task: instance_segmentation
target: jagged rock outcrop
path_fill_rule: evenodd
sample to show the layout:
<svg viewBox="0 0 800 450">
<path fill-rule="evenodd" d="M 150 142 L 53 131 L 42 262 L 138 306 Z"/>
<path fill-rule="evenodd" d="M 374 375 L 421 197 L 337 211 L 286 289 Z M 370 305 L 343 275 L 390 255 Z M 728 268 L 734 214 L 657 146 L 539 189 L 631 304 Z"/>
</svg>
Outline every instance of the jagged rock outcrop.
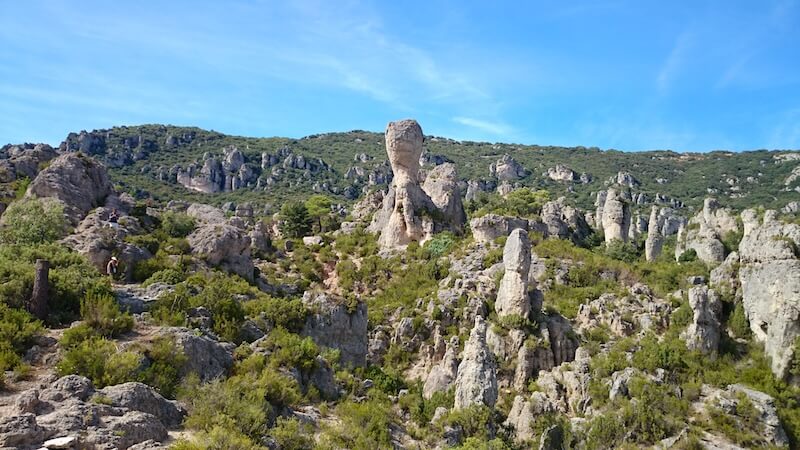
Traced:
<svg viewBox="0 0 800 450">
<path fill-rule="evenodd" d="M 739 277 L 743 306 L 756 340 L 764 343 L 765 352 L 770 359 L 772 369 L 776 376 L 783 378 L 788 377 L 793 353 L 795 340 L 800 334 L 800 250 L 800 224 L 785 224 L 779 221 L 774 211 L 765 211 L 763 220 L 759 220 L 757 213 L 752 210 L 745 210 L 741 215 L 744 225 L 744 235 L 739 247 Z"/>
<path fill-rule="evenodd" d="M 462 409 L 474 404 L 482 404 L 490 407 L 494 407 L 498 394 L 498 388 L 496 374 L 496 364 L 493 356 L 486 343 L 487 324 L 482 316 L 476 316 L 475 324 L 465 345 L 455 383 L 456 387 L 454 409 Z"/>
<path fill-rule="evenodd" d="M 613 183 L 630 188 L 638 187 L 640 183 L 633 175 L 628 172 L 623 171 L 619 171 L 616 176 L 612 176 L 609 182 Z"/>
<path fill-rule="evenodd" d="M 737 231 L 739 227 L 733 214 L 729 209 L 721 208 L 718 202 L 712 198 L 707 198 L 704 202 L 703 210 L 689 220 L 688 224 L 679 231 L 675 254 L 676 260 L 687 250 L 692 249 L 696 252 L 699 259 L 710 264 L 720 264 L 725 258 L 725 247 L 721 239 L 728 233 Z"/>
<path fill-rule="evenodd" d="M 436 189 L 437 198 L 453 210 L 447 212 L 440 210 L 428 194 L 419 185 L 419 159 L 422 152 L 423 134 L 420 125 L 412 119 L 388 123 L 386 134 L 386 149 L 394 175 L 391 188 L 384 198 L 382 209 L 375 214 L 369 229 L 373 232 L 380 232 L 379 243 L 383 249 L 401 248 L 413 241 L 423 242 L 439 231 L 448 230 L 460 232 L 453 224 L 462 223 L 463 209 L 457 210 L 454 196 L 460 199 L 458 194 L 444 192 L 446 188 L 457 188 L 457 183 L 450 182 L 451 175 L 448 169 L 442 169 L 441 176 L 431 183 L 431 187 Z M 457 214 L 449 217 L 448 212 Z"/>
<path fill-rule="evenodd" d="M 495 304 L 495 309 L 499 318 L 514 315 L 526 318 L 531 314 L 531 302 L 528 290 L 528 277 L 531 259 L 531 244 L 526 231 L 519 228 L 511 232 L 505 244 L 503 255 L 503 261 L 505 272 L 499 287 Z"/>
<path fill-rule="evenodd" d="M 26 197 L 51 197 L 59 200 L 65 204 L 65 213 L 70 222 L 74 227 L 93 208 L 103 205 L 106 199 L 113 191 L 105 166 L 91 158 L 77 153 L 68 153 L 53 159 L 48 167 L 41 171 L 31 183 L 26 191 Z"/>
<path fill-rule="evenodd" d="M 652 206 L 648 224 L 648 234 L 645 243 L 645 257 L 647 261 L 655 261 L 660 256 L 663 245 L 663 236 L 662 234 L 660 217 L 658 207 Z"/>
<path fill-rule="evenodd" d="M 490 165 L 489 171 L 491 176 L 503 181 L 512 181 L 521 179 L 525 177 L 529 174 L 523 166 L 517 162 L 514 158 L 507 154 L 505 154 L 499 159 Z"/>
<path fill-rule="evenodd" d="M 514 229 L 518 229 L 528 230 L 529 225 L 527 220 L 522 218 L 502 216 L 494 214 L 488 214 L 470 220 L 470 227 L 474 239 L 478 242 L 485 243 L 492 242 L 499 237 L 504 236 L 508 236 Z"/>
<path fill-rule="evenodd" d="M 597 217 L 602 217 L 601 221 L 606 244 L 616 241 L 628 242 L 628 231 L 630 226 L 631 216 L 630 207 L 629 203 L 622 194 L 613 189 L 609 189 L 603 198 L 605 198 L 602 209 L 602 214 Z"/>
<path fill-rule="evenodd" d="M 541 215 L 541 219 L 545 229 L 543 230 L 545 237 L 553 237 L 561 239 L 571 239 L 574 243 L 579 243 L 589 236 L 591 232 L 589 225 L 581 211 L 567 204 L 565 197 L 561 197 L 554 201 L 547 202 L 542 208 Z"/>
<path fill-rule="evenodd" d="M 313 312 L 308 315 L 301 334 L 311 337 L 317 345 L 340 350 L 340 360 L 342 364 L 354 367 L 361 367 L 365 365 L 368 348 L 367 321 L 367 305 L 363 302 L 358 302 L 354 309 L 350 310 L 344 300 L 326 294 L 307 291 L 303 297 L 303 303 Z"/>
<path fill-rule="evenodd" d="M 423 397 L 429 399 L 437 392 L 447 391 L 455 380 L 457 375 L 459 364 L 458 356 L 459 340 L 457 336 L 453 336 L 447 344 L 445 353 L 441 360 L 431 369 L 426 378 L 423 388 Z"/>
<path fill-rule="evenodd" d="M 225 375 L 233 365 L 233 352 L 235 344 L 220 342 L 209 336 L 202 334 L 198 335 L 195 331 L 186 328 L 174 327 L 169 327 L 159 330 L 159 334 L 173 339 L 176 345 L 188 359 L 181 370 L 181 376 L 191 373 L 196 373 L 201 381 L 206 382 Z"/>
<path fill-rule="evenodd" d="M 720 315 L 722 311 L 722 304 L 716 292 L 706 286 L 693 286 L 688 292 L 689 305 L 693 312 L 693 317 L 692 321 L 682 335 L 689 349 L 698 351 L 706 355 L 713 355 L 717 353 L 720 339 Z"/>
<path fill-rule="evenodd" d="M 226 223 L 216 224 L 211 223 L 198 226 L 187 238 L 193 254 L 207 263 L 238 275 L 247 280 L 254 281 L 254 268 L 250 253 L 250 238 L 245 231 Z"/>
<path fill-rule="evenodd" d="M 112 256 L 116 256 L 120 263 L 119 270 L 124 280 L 132 281 L 135 265 L 139 262 L 152 257 L 151 253 L 147 250 L 126 242 L 125 238 L 130 235 L 142 233 L 142 229 L 137 219 L 123 213 L 114 223 L 108 221 L 113 209 L 107 208 L 97 208 L 85 217 L 80 223 L 73 234 L 64 238 L 62 242 L 85 257 L 100 271 L 105 273 L 106 265 Z"/>
<path fill-rule="evenodd" d="M 23 178 L 34 179 L 39 172 L 43 164 L 57 156 L 56 151 L 48 144 L 24 144 L 20 145 L 4 146 L 0 151 L 0 183 L 8 183 Z"/>
<path fill-rule="evenodd" d="M 558 164 L 554 167 L 549 168 L 543 175 L 546 176 L 555 181 L 564 182 L 579 182 L 585 184 L 591 182 L 592 178 L 590 174 L 586 173 L 579 174 L 566 165 Z"/>
<path fill-rule="evenodd" d="M 495 190 L 497 186 L 496 180 L 469 180 L 467 183 L 465 198 L 466 201 L 472 201 L 477 200 L 481 193 L 490 192 Z"/>
<path fill-rule="evenodd" d="M 90 379 L 76 375 L 68 375 L 48 384 L 44 383 L 37 388 L 30 389 L 19 394 L 13 416 L 0 420 L 0 445 L 16 448 L 115 448 L 126 449 L 138 444 L 149 442 L 150 449 L 167 439 L 167 428 L 179 427 L 186 412 L 173 401 L 166 400 L 149 386 L 139 383 L 128 383 L 112 386 L 96 391 Z M 106 401 L 94 401 L 99 397 Z"/>
<path fill-rule="evenodd" d="M 783 448 L 788 447 L 789 440 L 778 416 L 774 398 L 764 392 L 758 391 L 740 384 L 727 385 L 724 390 L 705 385 L 701 389 L 701 398 L 706 408 L 714 408 L 729 416 L 734 422 L 743 427 L 751 426 L 752 420 L 756 419 L 761 429 L 759 433 L 764 442 L 760 443 Z M 751 413 L 752 409 L 742 410 L 740 404 L 742 395 L 748 400 L 755 414 Z"/>
<path fill-rule="evenodd" d="M 436 166 L 429 171 L 422 188 L 429 196 L 438 209 L 443 213 L 445 218 L 449 221 L 449 228 L 460 232 L 466 222 L 466 214 L 461 200 L 461 196 L 458 184 L 458 178 L 455 165 L 449 161 Z"/>
<path fill-rule="evenodd" d="M 180 425 L 187 412 L 175 402 L 167 400 L 152 388 L 146 384 L 135 382 L 129 382 L 121 384 L 105 387 L 98 392 L 109 401 L 112 406 L 119 407 L 150 414 L 158 418 L 166 427 L 176 427 Z"/>
</svg>

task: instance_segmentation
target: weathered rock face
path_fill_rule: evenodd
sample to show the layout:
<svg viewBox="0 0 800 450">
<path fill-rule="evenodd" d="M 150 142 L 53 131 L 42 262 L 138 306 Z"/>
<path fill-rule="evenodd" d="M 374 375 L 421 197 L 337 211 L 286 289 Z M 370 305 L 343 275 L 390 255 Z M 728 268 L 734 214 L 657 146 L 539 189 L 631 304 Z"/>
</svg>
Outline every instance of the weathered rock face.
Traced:
<svg viewBox="0 0 800 450">
<path fill-rule="evenodd" d="M 382 209 L 374 217 L 369 229 L 373 232 L 380 232 L 379 243 L 383 249 L 401 248 L 413 241 L 423 242 L 439 231 L 450 228 L 451 220 L 443 220 L 446 216 L 419 185 L 419 159 L 422 152 L 423 135 L 420 125 L 412 119 L 388 123 L 386 134 L 386 148 L 394 175 L 391 188 L 384 198 Z M 431 184 L 443 189 L 439 196 L 440 200 L 449 202 L 452 197 L 452 193 L 445 195 L 444 188 L 454 185 L 442 178 Z"/>
<path fill-rule="evenodd" d="M 198 335 L 191 329 L 175 327 L 173 328 L 164 328 L 159 332 L 163 335 L 171 337 L 187 358 L 187 360 L 180 374 L 196 373 L 202 382 L 206 382 L 225 375 L 233 365 L 233 352 L 235 345 L 217 341 L 206 335 Z"/>
<path fill-rule="evenodd" d="M 454 336 L 447 344 L 445 353 L 441 361 L 433 367 L 426 378 L 423 388 L 423 394 L 424 398 L 429 399 L 437 392 L 447 391 L 456 378 L 459 365 L 459 361 L 457 357 L 458 353 L 459 341 L 458 337 Z"/>
<path fill-rule="evenodd" d="M 462 230 L 466 220 L 466 216 L 461 199 L 456 168 L 453 163 L 448 162 L 436 166 L 428 172 L 422 189 L 428 194 L 435 205 L 442 212 L 449 223 L 451 229 L 458 230 Z"/>
<path fill-rule="evenodd" d="M 800 248 L 800 224 L 784 224 L 778 221 L 774 211 L 767 211 L 760 224 L 755 211 L 748 210 L 741 213 L 744 224 L 744 236 L 739 246 L 740 269 L 739 276 L 743 306 L 756 340 L 764 343 L 766 354 L 770 357 L 772 369 L 776 376 L 784 378 L 788 375 L 794 347 L 794 341 L 800 334 L 800 258 L 797 248 Z"/>
<path fill-rule="evenodd" d="M 750 402 L 755 410 L 755 416 L 761 427 L 760 436 L 764 441 L 762 444 L 784 448 L 788 448 L 789 440 L 778 416 L 774 398 L 763 392 L 752 389 L 740 384 L 728 385 L 724 391 L 704 384 L 701 389 L 701 397 L 706 406 L 718 409 L 729 416 L 738 424 L 743 420 L 753 420 L 742 416 L 742 412 L 737 409 L 742 395 Z"/>
<path fill-rule="evenodd" d="M 140 383 L 128 383 L 112 386 L 96 391 L 89 378 L 69 374 L 47 385 L 21 392 L 14 406 L 16 415 L 0 420 L 0 445 L 21 448 L 113 448 L 125 449 L 140 444 L 149 446 L 137 448 L 162 448 L 159 443 L 167 439 L 167 428 L 179 427 L 186 413 L 176 402 L 165 399 L 148 386 Z M 95 394 L 108 400 L 110 404 L 92 401 Z"/>
<path fill-rule="evenodd" d="M 508 236 L 514 229 L 518 229 L 528 230 L 528 220 L 515 217 L 500 216 L 495 214 L 487 214 L 487 215 L 476 218 L 470 220 L 470 226 L 474 239 L 478 242 L 485 243 L 492 242 L 499 237 L 504 236 Z"/>
<path fill-rule="evenodd" d="M 65 206 L 65 213 L 73 226 L 77 225 L 84 216 L 92 209 L 103 204 L 105 200 L 113 191 L 106 169 L 103 165 L 88 157 L 74 153 L 69 153 L 53 159 L 48 167 L 40 172 L 30 184 L 26 193 L 26 197 L 53 197 L 63 202 Z"/>
<path fill-rule="evenodd" d="M 198 203 L 191 203 L 186 210 L 186 214 L 195 219 L 198 223 L 205 224 L 213 224 L 224 223 L 226 220 L 226 214 L 220 209 L 210 205 Z"/>
<path fill-rule="evenodd" d="M 125 236 L 141 233 L 142 230 L 137 219 L 123 214 L 113 225 L 107 220 L 112 212 L 111 208 L 97 208 L 85 217 L 80 223 L 73 234 L 65 238 L 62 242 L 85 257 L 101 272 L 105 274 L 106 266 L 112 255 L 117 256 L 120 262 L 120 272 L 125 280 L 132 281 L 135 264 L 152 256 L 148 250 L 133 245 L 125 241 Z"/>
<path fill-rule="evenodd" d="M 640 183 L 633 175 L 628 172 L 619 171 L 617 175 L 613 177 L 609 180 L 611 183 L 615 183 L 629 188 L 633 188 L 639 185 Z"/>
<path fill-rule="evenodd" d="M 150 414 L 158 418 L 166 427 L 176 427 L 180 425 L 186 413 L 176 402 L 167 400 L 148 385 L 136 382 L 131 382 L 107 387 L 99 391 L 99 393 L 110 400 L 111 405 Z"/>
<path fill-rule="evenodd" d="M 44 144 L 24 144 L 15 146 L 3 147 L 5 152 L 0 151 L 0 183 L 8 183 L 20 178 L 26 177 L 32 180 L 36 177 L 42 164 L 58 156 L 55 151 L 50 145 Z"/>
<path fill-rule="evenodd" d="M 720 264 L 725 258 L 725 247 L 721 240 L 726 233 L 738 231 L 738 226 L 734 216 L 730 210 L 721 208 L 715 199 L 707 198 L 704 203 L 703 210 L 689 220 L 688 224 L 679 235 L 675 255 L 677 260 L 688 249 L 694 249 L 699 259 L 710 264 Z"/>
<path fill-rule="evenodd" d="M 367 320 L 367 305 L 363 302 L 359 302 L 354 310 L 350 311 L 345 301 L 321 293 L 313 294 L 308 290 L 303 297 L 304 304 L 314 312 L 307 317 L 302 334 L 310 337 L 319 345 L 340 350 L 340 360 L 343 364 L 355 367 L 365 366 L 368 347 Z"/>
<path fill-rule="evenodd" d="M 689 304 L 693 312 L 693 319 L 682 336 L 690 350 L 696 350 L 706 355 L 713 355 L 717 353 L 720 339 L 720 315 L 722 311 L 722 305 L 716 292 L 704 285 L 692 287 L 688 292 Z"/>
<path fill-rule="evenodd" d="M 461 363 L 459 365 L 455 384 L 456 384 L 454 408 L 461 409 L 474 404 L 483 404 L 492 408 L 497 400 L 498 392 L 496 373 L 496 364 L 493 356 L 486 343 L 487 324 L 482 316 L 476 316 L 475 324 L 465 345 Z"/>
<path fill-rule="evenodd" d="M 661 232 L 661 223 L 658 211 L 658 207 L 653 206 L 649 219 L 648 226 L 648 235 L 645 244 L 645 256 L 647 261 L 655 261 L 660 256 L 663 245 L 663 236 Z"/>
<path fill-rule="evenodd" d="M 531 258 L 531 245 L 526 231 L 518 228 L 511 232 L 504 247 L 503 260 L 505 272 L 500 284 L 495 305 L 498 317 L 504 317 L 512 315 L 516 315 L 526 318 L 531 314 L 531 302 L 528 290 L 528 282 Z"/>
<path fill-rule="evenodd" d="M 570 239 L 574 242 L 580 242 L 590 235 L 591 230 L 582 212 L 566 203 L 566 198 L 561 197 L 555 201 L 548 202 L 542 207 L 541 218 L 545 228 L 543 231 L 546 237 L 555 237 L 561 239 Z"/>
<path fill-rule="evenodd" d="M 529 174 L 521 164 L 520 164 L 512 157 L 507 154 L 505 154 L 496 162 L 490 165 L 489 171 L 491 176 L 495 177 L 499 180 L 504 181 L 511 181 L 520 179 L 525 177 Z"/>
<path fill-rule="evenodd" d="M 250 237 L 241 229 L 228 224 L 206 224 L 200 226 L 189 235 L 187 239 L 194 255 L 204 260 L 212 266 L 218 266 L 230 272 L 237 274 L 247 280 L 252 281 L 254 277 L 254 267 L 250 255 Z"/>
<path fill-rule="evenodd" d="M 630 226 L 631 216 L 629 203 L 614 189 L 609 189 L 606 194 L 602 210 L 602 217 L 601 221 L 606 244 L 616 240 L 624 242 L 628 242 L 628 231 Z"/>
</svg>

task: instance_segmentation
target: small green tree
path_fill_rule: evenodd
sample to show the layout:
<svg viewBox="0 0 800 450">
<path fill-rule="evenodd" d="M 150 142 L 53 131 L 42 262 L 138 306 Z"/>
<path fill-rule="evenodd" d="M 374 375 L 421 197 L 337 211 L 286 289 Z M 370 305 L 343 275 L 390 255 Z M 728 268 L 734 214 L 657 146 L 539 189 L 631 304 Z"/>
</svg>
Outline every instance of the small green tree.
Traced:
<svg viewBox="0 0 800 450">
<path fill-rule="evenodd" d="M 302 202 L 292 201 L 284 204 L 281 209 L 280 214 L 281 223 L 280 228 L 281 232 L 286 236 L 290 238 L 298 238 L 307 235 L 311 230 L 311 218 L 307 207 Z"/>
<path fill-rule="evenodd" d="M 67 224 L 63 206 L 60 202 L 50 199 L 24 199 L 11 203 L 3 216 L 2 228 L 0 228 L 0 241 L 9 244 L 36 244 L 53 242 L 62 237 L 67 232 Z"/>
<path fill-rule="evenodd" d="M 308 198 L 304 204 L 311 218 L 316 221 L 320 232 L 324 232 L 326 228 L 326 225 L 330 218 L 331 208 L 332 203 L 330 198 L 324 195 L 316 194 Z"/>
</svg>

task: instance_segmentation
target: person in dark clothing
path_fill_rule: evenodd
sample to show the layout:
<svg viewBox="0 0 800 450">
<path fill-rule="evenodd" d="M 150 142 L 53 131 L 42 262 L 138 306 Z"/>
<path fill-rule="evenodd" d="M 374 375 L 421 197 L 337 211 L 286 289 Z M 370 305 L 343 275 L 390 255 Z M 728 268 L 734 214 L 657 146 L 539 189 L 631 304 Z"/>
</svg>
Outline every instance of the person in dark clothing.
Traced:
<svg viewBox="0 0 800 450">
<path fill-rule="evenodd" d="M 117 223 L 119 218 L 119 214 L 117 210 L 118 209 L 113 209 L 111 213 L 109 214 L 108 221 L 111 223 Z"/>
</svg>

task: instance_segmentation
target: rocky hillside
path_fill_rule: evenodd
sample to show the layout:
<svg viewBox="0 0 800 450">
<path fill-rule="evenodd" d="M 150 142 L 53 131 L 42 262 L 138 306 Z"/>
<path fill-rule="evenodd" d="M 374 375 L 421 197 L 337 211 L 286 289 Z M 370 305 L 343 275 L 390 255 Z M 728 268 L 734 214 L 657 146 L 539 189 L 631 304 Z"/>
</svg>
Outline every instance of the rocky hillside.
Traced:
<svg viewBox="0 0 800 450">
<path fill-rule="evenodd" d="M 415 120 L 390 122 L 384 135 L 357 131 L 292 139 L 239 138 L 201 130 L 163 126 L 124 127 L 70 135 L 58 149 L 45 145 L 7 145 L 0 150 L 0 364 L 0 447 L 130 449 L 416 449 L 799 448 L 800 432 L 800 152 L 679 154 L 668 152 L 637 153 L 460 142 L 425 135 Z"/>
<path fill-rule="evenodd" d="M 109 167 L 111 179 L 123 190 L 138 198 L 150 196 L 160 200 L 179 199 L 221 205 L 228 201 L 251 201 L 263 206 L 275 206 L 287 198 L 299 198 L 312 191 L 329 195 L 344 203 L 357 199 L 365 190 L 386 188 L 392 179 L 382 134 L 359 131 L 314 135 L 299 139 L 237 137 L 200 129 L 159 125 L 143 125 L 69 134 L 56 150 L 60 152 L 78 151 L 96 158 Z M 627 152 L 580 147 L 570 148 L 561 147 L 454 141 L 446 138 L 425 136 L 425 153 L 420 157 L 423 168 L 454 161 L 458 163 L 461 191 L 475 193 L 519 186 L 546 189 L 555 197 L 568 193 L 580 207 L 589 207 L 595 200 L 596 194 L 611 184 L 621 184 L 641 194 L 646 202 L 676 199 L 694 207 L 701 207 L 704 196 L 714 196 L 724 205 L 741 210 L 754 204 L 776 209 L 796 198 L 800 188 L 800 153 L 792 151 L 677 153 L 671 151 Z M 8 145 L 0 149 L 0 160 L 11 157 L 27 145 Z M 0 183 L 9 177 L 0 174 Z M 29 167 L 23 174 L 31 178 Z"/>
</svg>

